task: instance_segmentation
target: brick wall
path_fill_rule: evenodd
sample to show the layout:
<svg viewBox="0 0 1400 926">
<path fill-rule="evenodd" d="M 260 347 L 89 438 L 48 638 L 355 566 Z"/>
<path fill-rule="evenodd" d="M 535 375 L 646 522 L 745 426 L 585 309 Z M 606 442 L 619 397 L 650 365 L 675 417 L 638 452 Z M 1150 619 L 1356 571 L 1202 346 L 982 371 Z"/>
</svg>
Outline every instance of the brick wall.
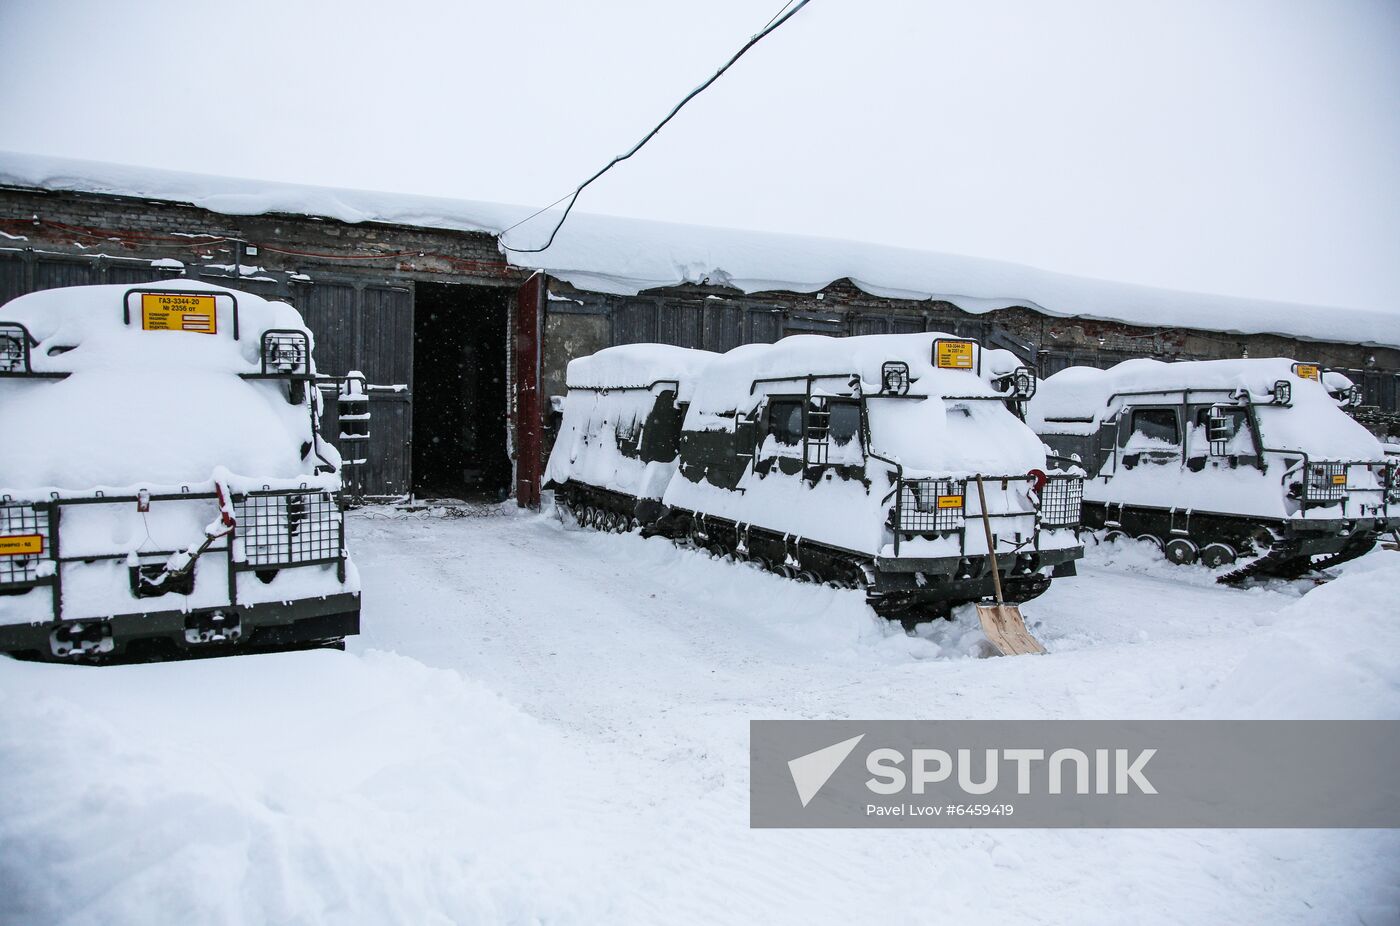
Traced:
<svg viewBox="0 0 1400 926">
<path fill-rule="evenodd" d="M 506 264 L 491 235 L 375 223 L 351 224 L 313 217 L 284 215 L 229 216 L 182 204 L 92 194 L 0 189 L 0 247 L 13 250 L 31 249 L 45 253 L 149 260 L 172 259 L 188 264 L 254 266 L 272 275 L 332 273 L 364 275 L 395 281 L 449 278 L 451 282 L 517 286 L 529 275 Z"/>
</svg>

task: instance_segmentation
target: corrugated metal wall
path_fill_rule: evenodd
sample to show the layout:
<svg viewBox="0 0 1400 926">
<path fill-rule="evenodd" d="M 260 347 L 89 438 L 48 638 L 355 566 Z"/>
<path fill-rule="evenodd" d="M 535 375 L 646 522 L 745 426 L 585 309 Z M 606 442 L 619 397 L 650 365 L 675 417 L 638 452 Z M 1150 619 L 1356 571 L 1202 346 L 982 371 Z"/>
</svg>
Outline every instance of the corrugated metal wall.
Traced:
<svg viewBox="0 0 1400 926">
<path fill-rule="evenodd" d="M 594 297 L 566 310 L 571 313 L 605 315 L 610 319 L 613 345 L 656 342 L 723 352 L 745 343 L 770 343 L 789 335 L 807 333 L 834 336 L 921 332 L 927 330 L 946 330 L 961 336 L 986 339 L 989 327 L 979 319 L 939 321 L 901 314 L 853 313 L 835 310 L 829 314 L 789 311 L 767 304 L 751 304 L 716 298 L 699 302 L 643 296 Z"/>
</svg>

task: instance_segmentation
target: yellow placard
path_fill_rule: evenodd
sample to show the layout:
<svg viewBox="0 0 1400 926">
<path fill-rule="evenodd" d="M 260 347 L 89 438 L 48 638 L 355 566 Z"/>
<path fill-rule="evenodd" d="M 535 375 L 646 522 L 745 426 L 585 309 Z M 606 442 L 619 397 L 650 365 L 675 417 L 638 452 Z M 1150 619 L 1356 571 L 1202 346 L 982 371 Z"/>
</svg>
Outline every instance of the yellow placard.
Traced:
<svg viewBox="0 0 1400 926">
<path fill-rule="evenodd" d="M 970 370 L 974 369 L 974 343 L 970 341 L 958 341 L 940 340 L 935 343 L 935 361 L 937 368 L 944 369 Z"/>
<path fill-rule="evenodd" d="M 170 330 L 209 334 L 217 334 L 216 299 L 213 295 L 199 295 L 152 293 L 141 293 L 142 329 L 147 331 Z"/>
<path fill-rule="evenodd" d="M 937 509 L 955 509 L 962 508 L 964 503 L 964 497 L 961 495 L 941 495 L 937 497 Z"/>
<path fill-rule="evenodd" d="M 1333 485 L 1346 485 L 1347 481 L 1347 476 L 1344 474 L 1334 474 L 1331 480 Z"/>
<path fill-rule="evenodd" d="M 1320 381 L 1319 368 L 1317 364 L 1298 363 L 1293 365 L 1295 374 L 1301 378 L 1316 381 Z"/>
<path fill-rule="evenodd" d="M 25 535 L 16 535 L 0 536 L 0 556 L 39 555 L 43 554 L 43 536 L 38 534 L 29 534 Z"/>
</svg>

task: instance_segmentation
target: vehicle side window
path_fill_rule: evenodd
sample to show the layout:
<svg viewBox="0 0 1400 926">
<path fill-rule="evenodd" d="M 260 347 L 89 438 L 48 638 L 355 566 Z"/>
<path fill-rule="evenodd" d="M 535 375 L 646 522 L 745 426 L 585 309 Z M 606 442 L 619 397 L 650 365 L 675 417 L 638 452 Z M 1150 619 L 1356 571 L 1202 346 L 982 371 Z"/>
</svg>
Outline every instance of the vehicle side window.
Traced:
<svg viewBox="0 0 1400 926">
<path fill-rule="evenodd" d="M 858 402 L 831 400 L 827 407 L 830 414 L 828 424 L 829 439 L 838 446 L 846 446 L 854 439 L 858 441 L 860 429 L 860 406 Z"/>
<path fill-rule="evenodd" d="M 1131 417 L 1130 441 L 1140 438 L 1176 445 L 1180 444 L 1180 437 L 1177 414 L 1173 409 L 1160 409 L 1147 408 L 1133 410 Z"/>
<path fill-rule="evenodd" d="M 773 436 L 779 444 L 790 446 L 798 446 L 802 444 L 803 435 L 802 428 L 802 402 L 798 400 L 785 400 L 771 401 L 768 408 L 768 429 L 767 434 Z"/>
</svg>

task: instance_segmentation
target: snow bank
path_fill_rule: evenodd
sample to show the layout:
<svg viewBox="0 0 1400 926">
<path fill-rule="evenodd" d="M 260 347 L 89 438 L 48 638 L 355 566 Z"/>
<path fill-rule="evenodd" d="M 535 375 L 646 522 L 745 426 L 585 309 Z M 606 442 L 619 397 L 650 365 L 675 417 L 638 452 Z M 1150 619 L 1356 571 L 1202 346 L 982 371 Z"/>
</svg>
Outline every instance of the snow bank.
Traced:
<svg viewBox="0 0 1400 926">
<path fill-rule="evenodd" d="M 945 299 L 972 313 L 1022 305 L 1055 315 L 1248 333 L 1275 333 L 1319 340 L 1400 346 L 1400 325 L 1387 310 L 1329 308 L 1183 292 L 1075 277 L 999 261 L 822 238 L 705 227 L 575 213 L 543 254 L 504 253 L 512 265 L 543 270 L 584 290 L 625 294 L 686 283 L 724 284 L 746 292 L 775 291 L 815 292 L 842 278 L 875 295 L 916 300 Z M 496 234 L 535 210 L 512 205 L 216 177 L 53 157 L 0 152 L 0 184 L 41 189 L 74 190 L 186 202 L 225 214 L 254 215 L 280 212 L 323 216 L 349 222 L 378 222 Z M 558 214 L 552 211 L 510 234 L 510 245 L 534 248 Z"/>
<path fill-rule="evenodd" d="M 1269 619 L 1272 626 L 1248 650 L 1238 666 L 1220 682 L 1203 706 L 1202 715 L 1215 718 L 1320 719 L 1400 719 L 1400 674 L 1396 670 L 1396 654 L 1400 652 L 1400 610 L 1395 593 L 1400 586 L 1400 555 L 1379 549 L 1345 568 L 1342 577 L 1311 591 Z"/>
<path fill-rule="evenodd" d="M 123 296 L 131 287 L 108 285 L 45 290 L 15 299 L 0 308 L 0 322 L 20 322 L 38 343 L 30 349 L 34 371 L 70 373 L 63 379 L 0 379 L 0 491 L 22 498 L 45 497 L 51 489 L 66 494 L 86 493 L 96 488 L 208 486 L 216 470 L 224 469 L 233 489 L 309 480 L 316 458 L 304 459 L 301 446 L 312 437 L 307 403 L 289 404 L 284 381 L 247 381 L 239 374 L 259 372 L 262 331 L 272 328 L 294 329 L 310 335 L 295 308 L 236 291 L 240 339 L 233 340 L 233 300 L 216 297 L 217 333 L 142 330 L 138 300 L 133 296 L 132 324 L 123 322 Z M 163 292 L 230 292 L 195 280 L 140 287 Z M 321 453 L 330 459 L 334 449 L 321 445 Z"/>
<path fill-rule="evenodd" d="M 68 922 L 329 923 L 553 922 L 605 917 L 610 878 L 590 864 L 585 846 L 599 808 L 577 805 L 571 795 L 591 777 L 568 742 L 478 684 L 399 656 L 320 652 L 93 670 L 0 661 L 0 787 L 7 796 L 0 818 L 0 922 Z"/>
</svg>

